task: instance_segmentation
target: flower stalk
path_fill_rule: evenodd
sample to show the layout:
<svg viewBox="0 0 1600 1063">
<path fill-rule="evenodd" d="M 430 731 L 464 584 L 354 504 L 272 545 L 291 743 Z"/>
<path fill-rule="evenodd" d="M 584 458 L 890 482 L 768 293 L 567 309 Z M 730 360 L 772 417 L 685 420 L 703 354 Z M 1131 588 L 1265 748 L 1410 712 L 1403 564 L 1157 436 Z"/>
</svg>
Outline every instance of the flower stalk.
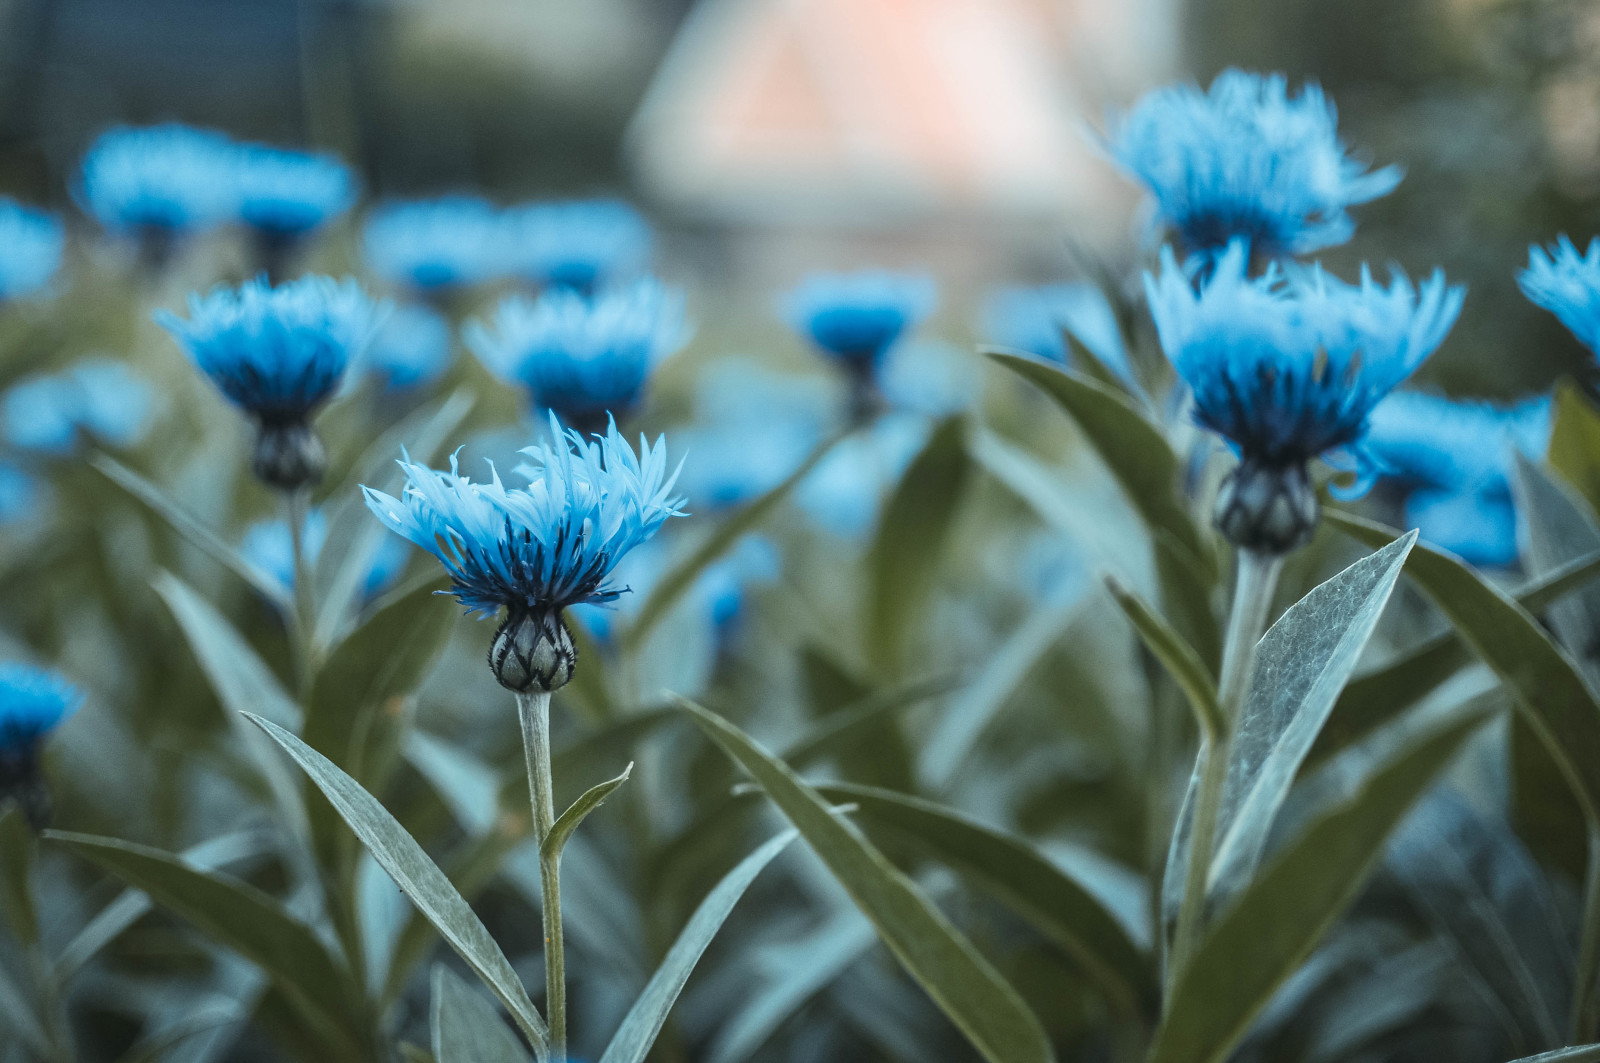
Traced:
<svg viewBox="0 0 1600 1063">
<path fill-rule="evenodd" d="M 297 684 L 302 698 L 309 695 L 313 668 L 311 638 L 315 618 L 310 564 L 306 548 L 306 532 L 309 515 L 309 492 L 304 489 L 282 492 L 291 542 L 293 565 L 293 597 L 290 630 Z"/>
<path fill-rule="evenodd" d="M 540 865 L 546 975 L 546 1005 L 551 1063 L 566 1063 L 566 1029 L 564 943 L 559 880 L 560 851 L 546 849 L 545 845 L 555 821 L 549 730 L 550 692 L 527 691 L 516 694 L 529 784 L 535 836 L 540 846 Z"/>
</svg>

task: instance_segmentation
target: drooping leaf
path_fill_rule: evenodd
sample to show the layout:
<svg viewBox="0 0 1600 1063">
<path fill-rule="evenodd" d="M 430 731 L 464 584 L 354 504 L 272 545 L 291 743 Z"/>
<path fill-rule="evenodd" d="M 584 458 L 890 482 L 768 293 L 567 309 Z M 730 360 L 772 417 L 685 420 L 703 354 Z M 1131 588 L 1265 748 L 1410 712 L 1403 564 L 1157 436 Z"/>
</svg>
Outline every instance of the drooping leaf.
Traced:
<svg viewBox="0 0 1600 1063">
<path fill-rule="evenodd" d="M 630 777 L 633 766 L 631 761 L 619 776 L 590 788 L 577 798 L 556 820 L 541 846 L 541 853 L 546 856 L 559 856 L 567 841 L 586 817 L 597 808 Z"/>
<path fill-rule="evenodd" d="M 1345 799 L 1323 810 L 1268 863 L 1206 934 L 1185 969 L 1179 972 L 1148 1058 L 1149 1063 L 1222 1063 L 1276 991 L 1312 952 L 1322 935 L 1347 905 L 1381 855 L 1389 833 L 1484 720 L 1483 715 L 1473 714 L 1447 719 L 1377 768 Z"/>
<path fill-rule="evenodd" d="M 720 880 L 698 907 L 631 1008 L 603 1054 L 599 1063 L 643 1063 L 696 964 L 736 904 L 759 873 L 794 840 L 798 833 L 791 830 L 774 837 L 746 857 Z"/>
<path fill-rule="evenodd" d="M 504 1022 L 495 1006 L 441 963 L 433 968 L 432 987 L 432 1049 L 436 1063 L 527 1063 L 528 1056 L 512 1031 Z"/>
<path fill-rule="evenodd" d="M 353 1054 L 359 1044 L 360 990 L 311 929 L 273 899 L 248 884 L 217 872 L 192 867 L 174 855 L 134 843 L 68 832 L 50 831 L 46 837 L 69 846 L 79 855 L 148 895 L 152 900 L 197 926 L 206 936 L 257 964 L 294 1008 L 328 1045 Z"/>
<path fill-rule="evenodd" d="M 916 621 L 926 613 L 939 567 L 971 471 L 964 440 L 965 424 L 960 417 L 951 417 L 936 427 L 920 454 L 911 463 L 885 507 L 867 556 L 869 579 L 865 634 L 869 656 L 886 675 L 898 674 Z"/>
<path fill-rule="evenodd" d="M 1600 775 L 1590 768 L 1600 761 L 1600 709 L 1574 662 L 1521 606 L 1454 556 L 1424 544 L 1412 551 L 1405 570 L 1450 619 L 1465 640 L 1511 690 L 1523 717 L 1543 741 L 1591 823 L 1600 824 Z M 1391 528 L 1332 510 L 1326 515 L 1331 523 L 1369 545 L 1383 544 L 1396 537 Z"/>
<path fill-rule="evenodd" d="M 261 717 L 247 716 L 282 747 L 320 789 L 376 859 L 448 943 L 497 996 L 516 1021 L 542 1061 L 549 1050 L 545 1025 L 497 943 L 441 870 L 383 806 L 338 767 L 289 732 Z"/>
<path fill-rule="evenodd" d="M 857 805 L 861 816 L 897 829 L 928 854 L 973 879 L 1075 959 L 1123 1016 L 1136 1017 L 1156 998 L 1149 959 L 1136 947 L 1120 924 L 1087 889 L 1025 840 L 994 829 L 958 812 L 911 796 L 850 783 L 819 786 L 817 792 L 830 801 Z"/>
<path fill-rule="evenodd" d="M 722 718 L 684 699 L 679 702 L 708 736 L 750 774 L 797 829 L 875 926 L 888 948 L 990 1063 L 1023 1063 L 1053 1059 L 1051 1048 L 1036 1018 L 1009 985 L 911 880 L 893 866 L 854 825 L 840 819 L 821 796 L 783 764 Z"/>
<path fill-rule="evenodd" d="M 1133 625 L 1145 645 L 1163 666 L 1185 695 L 1203 733 L 1219 735 L 1225 726 L 1214 679 L 1196 651 L 1157 613 L 1134 592 L 1113 577 L 1107 576 L 1106 584 L 1113 598 Z"/>
</svg>

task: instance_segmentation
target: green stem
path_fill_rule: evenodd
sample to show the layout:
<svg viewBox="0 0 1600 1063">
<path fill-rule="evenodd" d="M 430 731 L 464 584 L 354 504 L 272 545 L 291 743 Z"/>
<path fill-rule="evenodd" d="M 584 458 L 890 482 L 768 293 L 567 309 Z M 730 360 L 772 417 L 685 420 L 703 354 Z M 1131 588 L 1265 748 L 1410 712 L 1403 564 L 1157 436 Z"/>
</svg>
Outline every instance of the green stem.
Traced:
<svg viewBox="0 0 1600 1063">
<path fill-rule="evenodd" d="M 541 847 L 540 863 L 546 970 L 546 1006 L 549 1035 L 549 1063 L 566 1063 L 566 1023 L 563 925 L 560 904 L 559 853 L 542 851 L 555 820 L 549 729 L 550 693 L 524 693 L 517 696 L 536 837 Z"/>
<path fill-rule="evenodd" d="M 305 535 L 309 514 L 309 493 L 305 488 L 285 493 L 285 498 L 293 561 L 293 610 L 289 626 L 297 681 L 302 699 L 309 695 L 314 666 L 311 639 L 314 610 L 312 578 L 305 546 Z"/>
<path fill-rule="evenodd" d="M 1588 833 L 1588 855 L 1583 900 L 1583 916 L 1570 1021 L 1570 1042 L 1574 1044 L 1587 1043 L 1600 1033 L 1600 1017 L 1596 1013 L 1597 977 L 1600 964 L 1600 829 L 1591 823 Z"/>
<path fill-rule="evenodd" d="M 73 1063 L 75 1057 L 69 1023 L 61 993 L 55 974 L 40 945 L 33 941 L 27 949 L 38 989 L 42 1016 L 52 1063 Z"/>
<path fill-rule="evenodd" d="M 1228 769 L 1232 729 L 1247 692 L 1258 642 L 1265 627 L 1283 559 L 1281 555 L 1268 555 L 1242 550 L 1238 552 L 1234 599 L 1225 642 L 1218 694 L 1223 720 L 1223 733 L 1203 735 L 1198 758 L 1199 779 L 1190 835 L 1190 850 L 1168 972 L 1176 980 L 1198 944 L 1203 928 L 1213 852 Z"/>
</svg>

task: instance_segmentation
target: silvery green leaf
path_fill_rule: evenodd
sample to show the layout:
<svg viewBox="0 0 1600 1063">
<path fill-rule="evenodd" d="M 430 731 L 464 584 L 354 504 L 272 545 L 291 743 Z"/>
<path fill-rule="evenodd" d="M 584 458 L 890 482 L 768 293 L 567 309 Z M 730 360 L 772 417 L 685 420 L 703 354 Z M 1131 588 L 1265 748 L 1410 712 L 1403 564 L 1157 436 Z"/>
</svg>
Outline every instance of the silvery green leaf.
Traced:
<svg viewBox="0 0 1600 1063">
<path fill-rule="evenodd" d="M 542 855 L 559 857 L 568 840 L 585 818 L 596 809 L 630 777 L 634 765 L 631 761 L 619 776 L 590 788 L 577 798 L 555 821 L 540 848 Z"/>
<path fill-rule="evenodd" d="M 601 1058 L 600 1063 L 643 1063 L 696 964 L 743 894 L 759 873 L 798 836 L 792 829 L 770 840 L 746 857 L 718 882 L 696 910 L 629 1011 Z"/>
<path fill-rule="evenodd" d="M 527 1054 L 492 1003 L 441 963 L 433 968 L 432 987 L 432 1047 L 435 1063 L 527 1063 Z"/>
<path fill-rule="evenodd" d="M 1575 559 L 1600 551 L 1600 529 L 1596 528 L 1594 514 L 1572 488 L 1556 480 L 1543 469 L 1518 453 L 1514 485 L 1517 495 L 1517 510 L 1527 526 L 1531 576 L 1546 576 Z M 1549 607 L 1549 618 L 1564 645 L 1583 664 L 1591 683 L 1600 677 L 1593 651 L 1600 647 L 1600 589 L 1592 585 Z"/>
<path fill-rule="evenodd" d="M 1522 1058 L 1510 1063 L 1593 1063 L 1600 1060 L 1600 1043 L 1564 1048 Z"/>
</svg>

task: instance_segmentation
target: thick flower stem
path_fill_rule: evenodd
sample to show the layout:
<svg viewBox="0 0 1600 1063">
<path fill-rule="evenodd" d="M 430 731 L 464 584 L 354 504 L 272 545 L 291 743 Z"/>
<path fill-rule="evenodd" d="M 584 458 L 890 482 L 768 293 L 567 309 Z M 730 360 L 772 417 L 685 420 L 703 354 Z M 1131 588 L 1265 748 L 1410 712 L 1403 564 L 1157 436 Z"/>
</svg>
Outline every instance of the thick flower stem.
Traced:
<svg viewBox="0 0 1600 1063">
<path fill-rule="evenodd" d="M 1224 649 L 1218 694 L 1222 715 L 1222 733 L 1203 735 L 1199 755 L 1199 778 L 1190 833 L 1190 848 L 1169 970 L 1172 980 L 1180 977 L 1203 933 L 1210 870 L 1229 760 L 1232 730 L 1246 695 L 1255 657 L 1256 647 L 1266 623 L 1283 560 L 1282 555 L 1240 550 L 1237 554 L 1237 571 L 1234 597 Z"/>
<path fill-rule="evenodd" d="M 1581 930 L 1570 1022 L 1571 1044 L 1587 1043 L 1600 1035 L 1600 1016 L 1597 1012 L 1597 980 L 1600 964 L 1600 828 L 1591 823 L 1588 834 L 1588 856 L 1585 879 Z"/>
<path fill-rule="evenodd" d="M 550 693 L 527 692 L 517 695 L 536 838 L 541 846 L 540 862 L 546 969 L 546 1006 L 549 1035 L 549 1063 L 566 1063 L 566 1036 L 564 946 L 559 883 L 559 852 L 544 852 L 543 846 L 552 829 L 555 819 L 549 732 Z"/>
</svg>

